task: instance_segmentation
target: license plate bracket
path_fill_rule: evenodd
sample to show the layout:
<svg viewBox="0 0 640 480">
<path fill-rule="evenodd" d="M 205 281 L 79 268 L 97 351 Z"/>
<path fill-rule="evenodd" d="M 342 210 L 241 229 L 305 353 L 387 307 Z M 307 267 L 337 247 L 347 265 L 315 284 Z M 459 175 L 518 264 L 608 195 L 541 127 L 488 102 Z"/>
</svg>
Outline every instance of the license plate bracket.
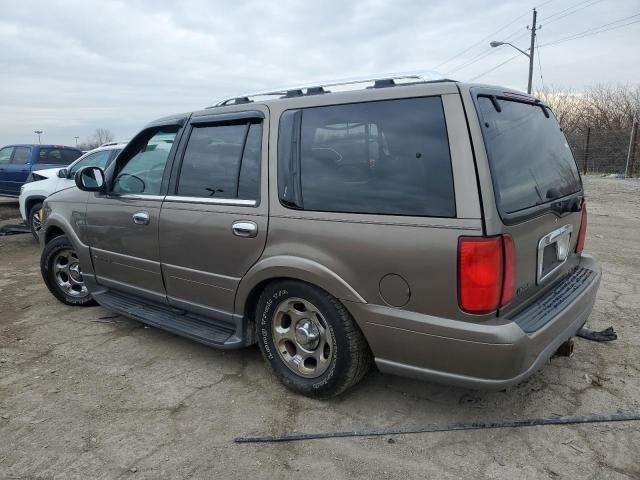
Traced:
<svg viewBox="0 0 640 480">
<path fill-rule="evenodd" d="M 567 224 L 549 233 L 540 239 L 538 243 L 537 270 L 537 284 L 542 283 L 561 267 L 566 261 L 569 255 L 570 242 L 573 228 L 571 224 Z M 548 259 L 548 255 L 554 255 L 555 258 Z"/>
</svg>

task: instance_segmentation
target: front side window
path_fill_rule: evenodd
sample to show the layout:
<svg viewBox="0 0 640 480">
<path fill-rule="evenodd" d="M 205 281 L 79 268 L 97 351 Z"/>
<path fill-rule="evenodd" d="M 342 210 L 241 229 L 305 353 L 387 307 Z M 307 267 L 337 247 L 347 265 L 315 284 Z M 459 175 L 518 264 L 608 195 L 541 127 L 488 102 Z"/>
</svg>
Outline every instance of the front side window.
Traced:
<svg viewBox="0 0 640 480">
<path fill-rule="evenodd" d="M 39 152 L 38 163 L 45 164 L 53 164 L 68 165 L 81 156 L 81 152 L 75 150 L 49 147 L 41 147 Z"/>
<path fill-rule="evenodd" d="M 292 173 L 293 181 L 280 183 L 287 175 L 279 174 L 279 192 L 286 202 L 292 203 L 289 192 L 296 192 L 294 203 L 305 210 L 396 215 L 447 217 L 455 217 L 455 202 L 451 162 L 443 107 L 440 97 L 424 97 L 310 108 L 298 111 L 290 122 L 293 140 L 288 148 L 282 148 L 279 142 L 279 169 L 287 169 Z M 283 118 L 281 125 L 287 126 L 287 119 Z M 296 136 L 298 129 L 300 133 L 298 147 Z M 296 174 L 301 179 L 297 187 Z"/>
<path fill-rule="evenodd" d="M 161 186 L 167 160 L 179 128 L 178 125 L 151 130 L 136 139 L 133 151 L 129 152 L 131 158 L 118 159 L 118 164 L 112 189 L 112 193 L 121 194 L 160 195 Z"/>
<path fill-rule="evenodd" d="M 259 191 L 262 127 L 260 123 L 194 126 L 189 138 L 180 171 L 176 195 L 183 196 L 257 200 Z"/>
<path fill-rule="evenodd" d="M 112 154 L 113 150 L 104 150 L 89 155 L 84 158 L 80 160 L 72 166 L 69 172 L 69 177 L 72 178 L 74 177 L 76 172 L 85 167 L 98 167 L 104 169 L 109 159 Z"/>
<path fill-rule="evenodd" d="M 14 149 L 14 147 L 7 147 L 0 149 L 0 165 L 7 164 L 11 161 L 11 157 Z"/>
<path fill-rule="evenodd" d="M 11 161 L 12 164 L 24 165 L 29 163 L 31 156 L 31 147 L 15 147 L 14 155 Z"/>
</svg>

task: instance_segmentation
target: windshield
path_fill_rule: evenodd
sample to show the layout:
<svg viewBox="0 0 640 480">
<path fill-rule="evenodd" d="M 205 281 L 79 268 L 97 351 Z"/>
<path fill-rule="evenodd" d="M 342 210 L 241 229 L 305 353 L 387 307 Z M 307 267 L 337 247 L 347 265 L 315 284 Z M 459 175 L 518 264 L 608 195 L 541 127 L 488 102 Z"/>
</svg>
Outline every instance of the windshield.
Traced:
<svg viewBox="0 0 640 480">
<path fill-rule="evenodd" d="M 571 150 L 553 114 L 547 109 L 548 117 L 540 105 L 495 98 L 496 106 L 491 98 L 479 95 L 478 103 L 484 137 L 492 174 L 496 199 L 501 213 L 511 213 L 548 202 L 581 191 L 581 181 Z"/>
</svg>

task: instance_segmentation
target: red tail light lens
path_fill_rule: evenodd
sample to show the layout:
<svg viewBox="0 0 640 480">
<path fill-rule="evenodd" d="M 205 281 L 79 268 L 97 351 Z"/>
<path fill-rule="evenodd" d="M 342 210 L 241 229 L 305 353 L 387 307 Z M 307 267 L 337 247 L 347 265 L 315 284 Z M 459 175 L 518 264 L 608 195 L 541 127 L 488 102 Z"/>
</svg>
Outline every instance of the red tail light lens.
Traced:
<svg viewBox="0 0 640 480">
<path fill-rule="evenodd" d="M 463 237 L 459 238 L 458 259 L 458 291 L 460 308 L 465 312 L 477 314 L 488 313 L 507 303 L 513 298 L 515 289 L 515 250 L 512 238 L 508 235 L 492 237 Z"/>
<path fill-rule="evenodd" d="M 581 220 L 580 228 L 579 231 L 576 246 L 576 253 L 580 253 L 583 251 L 585 242 L 587 223 L 587 207 L 586 202 L 583 202 Z"/>
</svg>

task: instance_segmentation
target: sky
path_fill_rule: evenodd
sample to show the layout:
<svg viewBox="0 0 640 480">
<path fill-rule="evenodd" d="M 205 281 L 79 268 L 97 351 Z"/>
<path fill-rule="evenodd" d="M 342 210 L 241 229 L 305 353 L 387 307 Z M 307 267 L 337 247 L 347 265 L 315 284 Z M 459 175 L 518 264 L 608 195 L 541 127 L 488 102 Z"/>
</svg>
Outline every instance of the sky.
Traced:
<svg viewBox="0 0 640 480">
<path fill-rule="evenodd" d="M 128 140 L 147 123 L 161 116 L 203 108 L 224 97 L 288 85 L 370 74 L 434 69 L 450 79 L 502 85 L 526 91 L 528 59 L 509 46 L 490 48 L 489 40 L 507 40 L 524 50 L 528 49 L 532 7 L 538 8 L 538 31 L 533 87 L 550 86 L 579 91 L 590 85 L 606 82 L 636 84 L 640 81 L 640 0 L 546 0 L 518 1 L 452 0 L 280 1 L 237 0 L 233 2 L 202 0 L 55 1 L 0 0 L 0 144 L 38 142 L 33 130 L 43 130 L 42 143 L 74 145 L 76 136 L 83 140 L 97 128 L 108 128 L 118 140 Z M 611 28 L 633 22 L 639 22 L 590 36 L 597 27 Z M 564 40 L 584 32 L 583 38 Z"/>
</svg>

